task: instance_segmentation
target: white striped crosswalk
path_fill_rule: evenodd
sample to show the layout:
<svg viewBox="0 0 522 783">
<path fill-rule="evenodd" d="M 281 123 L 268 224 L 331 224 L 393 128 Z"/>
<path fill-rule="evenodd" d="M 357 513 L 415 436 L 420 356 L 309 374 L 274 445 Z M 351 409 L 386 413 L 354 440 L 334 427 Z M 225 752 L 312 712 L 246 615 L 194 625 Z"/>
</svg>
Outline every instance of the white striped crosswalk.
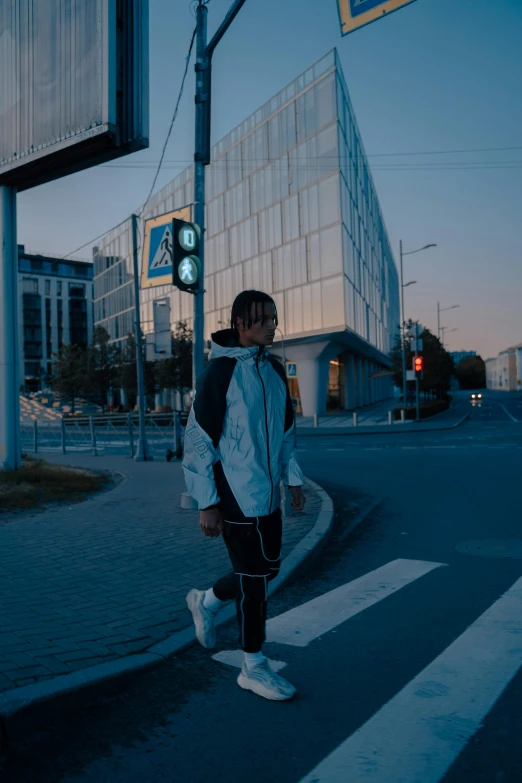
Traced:
<svg viewBox="0 0 522 783">
<path fill-rule="evenodd" d="M 471 625 L 368 720 L 317 764 L 299 783 L 439 783 L 522 666 L 522 576 Z M 324 644 L 323 636 L 361 612 L 414 583 L 445 564 L 418 560 L 397 559 L 367 574 L 269 620 L 267 624 L 267 638 L 269 642 L 304 648 L 317 639 L 317 644 Z M 232 666 L 240 665 L 241 655 L 229 650 L 213 657 Z M 284 668 L 283 661 L 273 661 L 274 668 Z"/>
<path fill-rule="evenodd" d="M 391 783 L 438 783 L 442 778 L 522 665 L 522 649 L 518 640 L 522 630 L 522 577 L 454 642 L 357 731 L 340 745 L 299 783 Z"/>
<path fill-rule="evenodd" d="M 269 641 L 295 646 L 306 646 L 312 641 L 333 628 L 433 570 L 444 564 L 424 561 L 397 559 L 359 578 L 274 618 L 267 622 L 267 637 Z"/>
</svg>

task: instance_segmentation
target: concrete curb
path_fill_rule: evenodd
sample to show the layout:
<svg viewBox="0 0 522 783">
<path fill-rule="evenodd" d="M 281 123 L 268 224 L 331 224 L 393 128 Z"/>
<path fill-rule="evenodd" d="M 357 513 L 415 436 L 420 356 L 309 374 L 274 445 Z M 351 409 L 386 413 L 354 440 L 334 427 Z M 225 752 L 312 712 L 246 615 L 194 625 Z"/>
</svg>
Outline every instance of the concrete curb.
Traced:
<svg viewBox="0 0 522 783">
<path fill-rule="evenodd" d="M 432 432 L 455 429 L 460 426 L 469 418 L 470 414 L 468 412 L 458 421 L 448 425 L 440 425 L 436 424 L 431 426 L 424 424 L 407 423 L 403 424 L 399 423 L 391 425 L 362 425 L 347 427 L 297 427 L 297 438 L 329 435 L 330 436 L 336 436 L 345 435 L 352 436 L 382 434 L 394 434 L 428 432 Z"/>
<path fill-rule="evenodd" d="M 58 676 L 52 679 L 0 693 L 0 745 L 2 741 L 1 735 L 6 738 L 13 720 L 39 706 L 61 697 L 67 697 L 77 691 L 94 687 L 113 679 L 141 671 L 157 664 L 191 646 L 196 641 L 193 627 L 190 626 L 177 632 L 143 652 L 126 656 L 117 660 L 93 666 L 80 671 Z M 283 560 L 279 577 L 269 586 L 269 596 L 277 591 L 291 578 L 311 563 L 324 547 L 333 528 L 334 516 L 333 502 L 329 495 L 318 485 L 306 478 L 307 485 L 317 492 L 321 500 L 321 505 L 314 527 L 294 548 Z M 221 612 L 217 628 L 224 626 L 235 618 L 235 606 L 229 605 Z"/>
</svg>

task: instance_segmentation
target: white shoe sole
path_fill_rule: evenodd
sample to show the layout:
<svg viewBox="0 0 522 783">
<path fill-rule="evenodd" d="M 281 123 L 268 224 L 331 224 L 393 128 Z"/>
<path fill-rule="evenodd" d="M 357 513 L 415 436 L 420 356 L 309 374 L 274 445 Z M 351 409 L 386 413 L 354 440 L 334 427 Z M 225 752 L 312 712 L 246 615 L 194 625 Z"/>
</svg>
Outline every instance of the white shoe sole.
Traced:
<svg viewBox="0 0 522 783">
<path fill-rule="evenodd" d="M 187 606 L 191 613 L 193 618 L 195 628 L 196 636 L 200 644 L 206 649 L 213 649 L 216 645 L 215 629 L 209 634 L 205 632 L 203 619 L 199 610 L 198 597 L 198 591 L 196 589 L 192 589 L 186 596 L 186 600 Z"/>
<path fill-rule="evenodd" d="M 243 689 L 250 691 L 268 700 L 279 701 L 284 701 L 292 699 L 296 692 L 295 690 L 288 694 L 278 693 L 267 688 L 257 681 L 246 678 L 241 672 L 237 680 L 238 685 Z"/>
</svg>

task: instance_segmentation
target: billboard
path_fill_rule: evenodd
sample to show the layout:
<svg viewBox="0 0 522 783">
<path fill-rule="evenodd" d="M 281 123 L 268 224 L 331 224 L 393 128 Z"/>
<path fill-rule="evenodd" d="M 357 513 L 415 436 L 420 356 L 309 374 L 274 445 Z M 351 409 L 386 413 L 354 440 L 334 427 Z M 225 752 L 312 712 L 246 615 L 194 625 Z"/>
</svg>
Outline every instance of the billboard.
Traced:
<svg viewBox="0 0 522 783">
<path fill-rule="evenodd" d="M 13 185 L 23 190 L 113 159 L 148 146 L 148 0 L 84 0 L 74 3 L 57 0 L 3 0 L 0 4 L 0 185 Z"/>
<path fill-rule="evenodd" d="M 415 0 L 338 0 L 338 4 L 342 35 L 345 35 L 382 17 L 389 14 L 414 1 Z"/>
</svg>

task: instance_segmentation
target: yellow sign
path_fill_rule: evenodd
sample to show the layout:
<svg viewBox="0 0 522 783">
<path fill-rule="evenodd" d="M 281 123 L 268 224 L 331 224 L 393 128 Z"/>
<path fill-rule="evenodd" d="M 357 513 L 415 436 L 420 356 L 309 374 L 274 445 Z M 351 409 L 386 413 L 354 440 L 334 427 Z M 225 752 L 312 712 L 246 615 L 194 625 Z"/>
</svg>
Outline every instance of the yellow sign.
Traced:
<svg viewBox="0 0 522 783">
<path fill-rule="evenodd" d="M 145 221 L 144 239 L 141 278 L 141 289 L 163 285 L 173 284 L 173 252 L 172 221 L 176 218 L 191 222 L 191 206 L 182 208 Z"/>
<path fill-rule="evenodd" d="M 416 0 L 338 0 L 338 4 L 342 35 L 346 35 L 353 31 L 397 10 L 402 7 Z"/>
</svg>

